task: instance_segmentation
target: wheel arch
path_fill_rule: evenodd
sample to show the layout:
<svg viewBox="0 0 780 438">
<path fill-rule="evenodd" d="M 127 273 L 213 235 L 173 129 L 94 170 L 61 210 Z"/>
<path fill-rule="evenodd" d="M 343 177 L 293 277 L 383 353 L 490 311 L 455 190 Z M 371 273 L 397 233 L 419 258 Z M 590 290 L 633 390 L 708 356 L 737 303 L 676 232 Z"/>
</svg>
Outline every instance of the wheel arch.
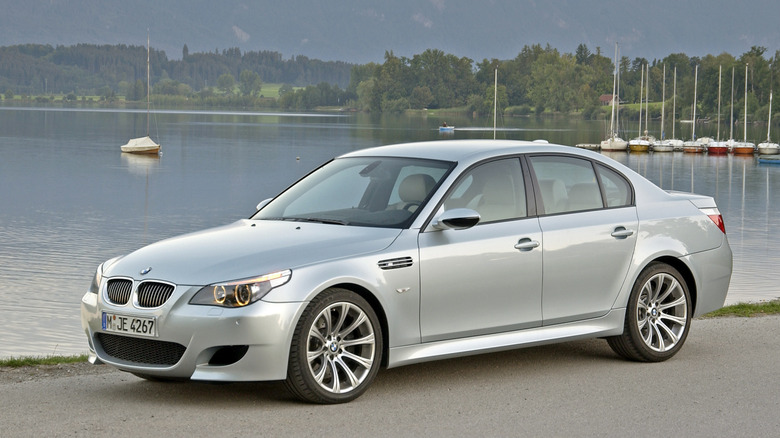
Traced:
<svg viewBox="0 0 780 438">
<path fill-rule="evenodd" d="M 686 263 L 680 259 L 672 256 L 663 256 L 655 259 L 648 263 L 659 262 L 664 263 L 671 266 L 677 270 L 683 278 L 686 283 L 691 299 L 691 310 L 692 314 L 695 312 L 697 301 L 697 286 L 695 278 L 692 271 Z"/>
<path fill-rule="evenodd" d="M 328 286 L 328 288 L 339 288 L 348 290 L 360 296 L 368 302 L 376 314 L 381 326 L 383 346 L 381 366 L 386 368 L 388 363 L 389 349 L 389 332 L 387 316 L 384 308 L 379 300 L 370 290 L 360 285 L 353 283 L 339 283 Z"/>
</svg>

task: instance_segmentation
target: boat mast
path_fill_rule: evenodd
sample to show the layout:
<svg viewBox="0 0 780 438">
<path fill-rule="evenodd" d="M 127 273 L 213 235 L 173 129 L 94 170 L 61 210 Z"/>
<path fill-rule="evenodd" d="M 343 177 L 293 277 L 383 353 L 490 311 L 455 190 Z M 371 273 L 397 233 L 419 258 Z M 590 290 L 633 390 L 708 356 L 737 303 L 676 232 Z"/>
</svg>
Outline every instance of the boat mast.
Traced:
<svg viewBox="0 0 780 438">
<path fill-rule="evenodd" d="M 719 86 L 718 90 L 719 94 L 718 103 L 718 112 L 717 133 L 717 141 L 720 141 L 720 125 L 721 103 L 721 92 L 722 66 L 723 65 L 719 66 Z"/>
<path fill-rule="evenodd" d="M 744 134 L 743 143 L 747 143 L 746 135 L 747 121 L 747 88 L 748 68 L 749 64 L 747 63 L 746 62 L 745 85 L 745 99 L 744 97 L 745 102 L 744 121 L 744 125 L 743 130 Z"/>
<path fill-rule="evenodd" d="M 696 65 L 695 72 L 695 76 L 694 99 L 693 109 L 692 126 L 692 141 L 696 141 L 695 140 L 696 112 L 697 89 L 698 67 L 698 65 Z"/>
<path fill-rule="evenodd" d="M 150 49 L 149 30 L 147 33 L 147 125 L 147 137 L 149 136 L 150 126 Z"/>
<path fill-rule="evenodd" d="M 617 60 L 618 46 L 615 42 L 615 70 L 613 73 L 613 79 L 612 102 L 612 107 L 610 125 L 610 132 L 609 137 L 614 139 L 615 135 L 615 131 L 614 127 L 615 121 L 615 104 L 616 98 L 615 98 L 617 78 L 617 73 L 618 65 Z"/>
<path fill-rule="evenodd" d="M 768 118 L 767 138 L 766 142 L 769 143 L 771 142 L 770 132 L 771 128 L 772 114 L 772 102 L 773 90 L 772 71 L 772 67 L 770 64 L 770 95 L 769 99 Z"/>
<path fill-rule="evenodd" d="M 616 63 L 615 67 L 617 72 L 616 76 L 617 88 L 616 94 L 612 97 L 616 99 L 615 122 L 615 128 L 613 132 L 613 139 L 619 135 L 619 106 L 620 100 L 619 96 L 620 92 L 620 73 L 618 61 L 619 53 L 618 46 L 616 42 Z"/>
<path fill-rule="evenodd" d="M 675 134 L 676 112 L 676 75 L 677 69 L 676 64 L 674 70 L 673 92 L 673 131 L 672 138 L 675 139 Z"/>
<path fill-rule="evenodd" d="M 495 141 L 496 137 L 496 130 L 497 108 L 497 72 L 498 68 L 495 69 L 494 80 L 494 111 L 493 132 L 493 138 Z"/>
<path fill-rule="evenodd" d="M 730 118 L 730 140 L 734 140 L 733 131 L 734 123 L 733 119 L 733 115 L 734 107 L 733 109 L 734 97 L 735 69 L 736 68 L 732 67 L 732 73 L 731 92 L 730 113 L 731 113 Z"/>
<path fill-rule="evenodd" d="M 665 104 L 665 63 L 663 66 L 663 72 L 662 95 L 662 99 L 661 122 L 661 140 L 665 139 L 664 133 L 665 135 L 664 126 Z"/>
<path fill-rule="evenodd" d="M 645 137 L 647 137 L 647 133 L 649 128 L 649 124 L 648 120 L 649 114 L 649 64 L 646 64 L 646 69 L 647 75 L 646 73 L 645 94 Z"/>
<path fill-rule="evenodd" d="M 641 137 L 642 135 L 642 93 L 644 85 L 644 72 L 645 70 L 642 66 L 641 71 L 641 75 L 639 95 L 640 100 L 639 111 L 639 122 L 638 137 Z"/>
</svg>

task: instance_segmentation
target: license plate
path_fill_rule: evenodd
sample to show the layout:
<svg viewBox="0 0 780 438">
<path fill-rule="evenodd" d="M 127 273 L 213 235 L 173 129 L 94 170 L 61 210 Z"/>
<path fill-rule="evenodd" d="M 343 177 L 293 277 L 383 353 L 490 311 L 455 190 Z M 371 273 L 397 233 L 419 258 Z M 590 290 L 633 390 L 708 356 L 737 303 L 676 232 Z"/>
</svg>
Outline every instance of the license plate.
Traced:
<svg viewBox="0 0 780 438">
<path fill-rule="evenodd" d="M 157 337 L 156 318 L 148 318 L 122 315 L 102 312 L 102 329 L 108 332 L 123 333 L 147 337 Z"/>
</svg>

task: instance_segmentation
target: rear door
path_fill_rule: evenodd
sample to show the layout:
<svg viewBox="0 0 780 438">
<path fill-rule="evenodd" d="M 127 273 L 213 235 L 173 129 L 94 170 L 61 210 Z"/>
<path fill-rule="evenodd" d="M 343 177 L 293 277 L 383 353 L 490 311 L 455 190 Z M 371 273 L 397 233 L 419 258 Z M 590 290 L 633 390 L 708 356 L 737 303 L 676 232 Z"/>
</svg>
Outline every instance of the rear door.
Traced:
<svg viewBox="0 0 780 438">
<path fill-rule="evenodd" d="M 580 320 L 601 316 L 610 310 L 626 278 L 633 255 L 638 227 L 638 219 L 631 186 L 627 179 L 612 169 L 579 157 L 554 155 L 541 155 L 528 158 L 535 181 L 535 189 L 539 195 L 541 215 L 539 221 L 543 236 L 544 267 L 542 301 L 544 325 Z"/>
</svg>

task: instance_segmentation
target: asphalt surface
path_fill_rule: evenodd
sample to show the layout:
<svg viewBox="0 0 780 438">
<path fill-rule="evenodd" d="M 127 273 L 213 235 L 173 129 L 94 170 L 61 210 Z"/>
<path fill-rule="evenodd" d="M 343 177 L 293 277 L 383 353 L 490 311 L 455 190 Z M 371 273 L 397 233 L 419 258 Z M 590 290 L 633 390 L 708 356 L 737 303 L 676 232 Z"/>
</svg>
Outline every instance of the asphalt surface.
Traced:
<svg viewBox="0 0 780 438">
<path fill-rule="evenodd" d="M 647 437 L 778 436 L 780 432 L 780 315 L 750 318 L 726 318 L 695 320 L 684 348 L 668 362 L 653 364 L 632 363 L 619 359 L 602 340 L 581 341 L 381 370 L 370 390 L 351 404 L 332 406 L 309 405 L 294 400 L 279 382 L 242 384 L 154 383 L 102 366 L 81 366 L 64 369 L 0 371 L 0 435 L 4 437 L 58 436 L 308 436 L 409 436 L 413 437 L 466 436 L 638 436 Z"/>
</svg>

